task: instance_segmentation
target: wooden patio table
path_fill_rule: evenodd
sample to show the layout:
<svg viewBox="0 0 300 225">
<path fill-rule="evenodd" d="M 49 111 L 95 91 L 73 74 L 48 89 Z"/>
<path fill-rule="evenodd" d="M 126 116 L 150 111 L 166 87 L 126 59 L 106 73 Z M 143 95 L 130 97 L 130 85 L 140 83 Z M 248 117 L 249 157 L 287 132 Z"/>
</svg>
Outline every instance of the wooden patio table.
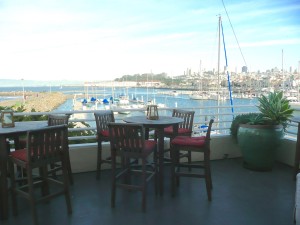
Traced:
<svg viewBox="0 0 300 225">
<path fill-rule="evenodd" d="M 27 131 L 42 128 L 47 126 L 47 121 L 28 121 L 24 122 L 15 122 L 15 126 L 14 127 L 2 128 L 1 123 L 0 126 L 0 219 L 8 219 L 8 195 L 9 195 L 7 179 L 7 165 L 8 155 L 6 139 L 10 138 L 14 139 L 15 143 L 16 149 L 18 149 L 18 142 L 19 136 L 24 135 L 25 135 Z"/>
<path fill-rule="evenodd" d="M 146 135 L 147 135 L 146 139 L 148 139 L 149 135 L 149 129 L 151 128 L 156 129 L 158 141 L 158 145 L 159 165 L 159 190 L 161 195 L 163 195 L 163 184 L 164 180 L 163 176 L 164 158 L 164 128 L 168 127 L 169 126 L 173 126 L 174 134 L 175 137 L 178 133 L 178 129 L 180 122 L 181 124 L 184 120 L 181 118 L 174 117 L 168 116 L 159 116 L 159 120 L 150 120 L 145 116 L 130 116 L 132 117 L 127 117 L 122 120 L 128 123 L 136 123 L 143 124 L 146 130 Z"/>
</svg>

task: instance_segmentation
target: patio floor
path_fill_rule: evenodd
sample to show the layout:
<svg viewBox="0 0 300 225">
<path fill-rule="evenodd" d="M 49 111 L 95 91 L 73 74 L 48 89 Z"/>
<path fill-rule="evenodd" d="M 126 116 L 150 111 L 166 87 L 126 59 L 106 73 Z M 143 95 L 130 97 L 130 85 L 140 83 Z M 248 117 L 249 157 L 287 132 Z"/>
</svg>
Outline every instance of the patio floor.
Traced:
<svg viewBox="0 0 300 225">
<path fill-rule="evenodd" d="M 243 168 L 241 158 L 212 161 L 212 174 L 213 184 L 212 201 L 208 202 L 203 179 L 187 178 L 182 178 L 180 186 L 175 197 L 171 197 L 170 190 L 169 166 L 165 166 L 165 196 L 154 195 L 154 186 L 150 182 L 147 198 L 147 212 L 143 213 L 141 209 L 141 194 L 137 192 L 128 192 L 117 188 L 116 208 L 112 209 L 110 205 L 110 170 L 103 171 L 100 180 L 96 181 L 94 172 L 74 174 L 74 184 L 71 188 L 73 212 L 72 216 L 67 214 L 66 205 L 63 196 L 54 199 L 49 203 L 42 203 L 38 205 L 38 214 L 40 225 L 62 225 L 66 224 L 75 225 L 119 225 L 123 224 L 138 225 L 231 225 L 293 225 L 293 214 L 295 190 L 295 182 L 292 177 L 293 169 L 289 166 L 277 162 L 272 172 L 255 172 Z M 0 221 L 0 225 L 19 225 L 32 224 L 29 203 L 19 197 L 18 202 L 19 215 L 15 217 L 10 214 L 9 220 Z"/>
</svg>

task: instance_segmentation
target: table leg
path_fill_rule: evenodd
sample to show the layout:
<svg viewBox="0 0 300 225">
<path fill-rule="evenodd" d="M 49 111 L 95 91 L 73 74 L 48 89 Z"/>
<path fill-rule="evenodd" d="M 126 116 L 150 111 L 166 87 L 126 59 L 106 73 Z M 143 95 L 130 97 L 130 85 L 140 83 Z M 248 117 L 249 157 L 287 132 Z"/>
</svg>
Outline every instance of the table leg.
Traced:
<svg viewBox="0 0 300 225">
<path fill-rule="evenodd" d="M 163 183 L 164 181 L 163 176 L 164 168 L 163 170 L 164 164 L 164 129 L 162 128 L 160 128 L 155 131 L 157 131 L 158 143 L 158 151 L 159 161 L 158 159 L 159 167 L 159 189 L 160 195 L 163 195 Z"/>
<path fill-rule="evenodd" d="M 145 139 L 148 140 L 149 138 L 149 128 L 147 126 L 145 129 Z"/>
<path fill-rule="evenodd" d="M 163 195 L 164 191 L 164 154 L 164 127 L 160 128 L 159 128 L 156 130 L 158 139 L 158 146 L 159 164 L 159 187 L 160 195 Z M 174 124 L 173 126 L 174 138 L 176 135 L 177 137 L 179 124 Z"/>
<path fill-rule="evenodd" d="M 6 140 L 4 136 L 0 136 L 0 218 L 3 219 L 7 219 L 8 217 L 8 197 L 7 178 L 7 157 Z"/>
</svg>

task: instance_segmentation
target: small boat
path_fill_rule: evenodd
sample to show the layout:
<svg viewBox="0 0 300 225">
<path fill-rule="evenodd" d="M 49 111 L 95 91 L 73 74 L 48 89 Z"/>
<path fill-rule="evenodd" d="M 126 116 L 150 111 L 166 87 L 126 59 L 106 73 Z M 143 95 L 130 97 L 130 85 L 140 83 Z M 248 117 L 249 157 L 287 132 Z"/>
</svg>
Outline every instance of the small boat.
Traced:
<svg viewBox="0 0 300 225">
<path fill-rule="evenodd" d="M 204 92 L 193 92 L 190 96 L 189 94 L 190 99 L 197 100 L 205 100 L 209 99 L 209 96 Z"/>
</svg>

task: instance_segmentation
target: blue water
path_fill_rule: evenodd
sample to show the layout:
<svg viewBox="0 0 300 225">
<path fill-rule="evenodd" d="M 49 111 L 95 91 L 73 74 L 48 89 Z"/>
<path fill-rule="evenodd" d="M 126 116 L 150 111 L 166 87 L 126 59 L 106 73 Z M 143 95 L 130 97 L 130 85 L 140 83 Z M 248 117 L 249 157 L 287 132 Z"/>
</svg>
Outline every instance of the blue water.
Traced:
<svg viewBox="0 0 300 225">
<path fill-rule="evenodd" d="M 65 94 L 75 95 L 76 94 L 88 92 L 89 97 L 94 97 L 100 99 L 106 98 L 109 99 L 114 93 L 114 96 L 118 96 L 122 94 L 128 94 L 131 100 L 134 97 L 147 102 L 150 100 L 155 100 L 156 104 L 165 104 L 166 107 L 171 108 L 189 108 L 195 111 L 194 123 L 202 124 L 209 119 L 212 115 L 219 114 L 220 116 L 215 119 L 222 121 L 229 121 L 218 125 L 221 128 L 226 128 L 230 127 L 232 118 L 231 108 L 220 108 L 219 111 L 215 108 L 196 109 L 198 108 L 210 106 L 215 107 L 219 106 L 216 100 L 191 100 L 187 94 L 181 94 L 180 90 L 176 90 L 179 94 L 178 96 L 162 95 L 158 92 L 171 92 L 171 89 L 135 88 L 113 88 L 91 88 L 87 89 L 83 86 L 40 86 L 38 87 L 24 87 L 24 91 L 41 92 L 61 92 Z M 252 105 L 248 107 L 234 107 L 234 113 L 246 113 L 256 111 L 257 99 L 244 99 L 238 98 L 233 100 L 233 106 Z M 0 96 L 0 101 L 16 98 L 22 98 L 23 87 L 0 87 L 0 92 L 19 92 L 21 96 Z M 54 111 L 73 111 L 73 99 L 69 99 L 64 103 Z M 122 120 L 122 118 L 133 115 L 144 115 L 144 112 L 130 112 L 132 113 L 127 115 L 123 114 L 119 114 L 115 115 L 116 120 Z M 158 115 L 171 115 L 171 110 L 160 110 Z M 226 100 L 219 103 L 220 106 L 230 106 L 230 101 Z M 86 114 L 85 118 L 92 119 L 93 115 L 91 114 Z M 288 130 L 296 132 L 296 127 L 289 127 Z M 294 115 L 296 116 L 300 116 L 300 112 L 295 110 Z M 229 133 L 227 128 L 224 133 Z M 101 105 L 97 108 L 103 109 Z M 93 126 L 95 124 L 89 124 Z"/>
<path fill-rule="evenodd" d="M 53 87 L 45 86 L 39 87 L 24 87 L 25 91 L 40 92 L 60 92 L 73 95 L 81 93 L 88 93 L 89 97 L 94 97 L 100 99 L 106 98 L 109 99 L 112 95 L 117 96 L 124 94 L 128 95 L 131 100 L 134 97 L 145 102 L 151 100 L 155 100 L 156 104 L 163 104 L 167 107 L 172 108 L 195 108 L 211 106 L 219 106 L 216 100 L 191 100 L 187 94 L 181 94 L 178 89 L 179 96 L 174 96 L 158 94 L 160 92 L 171 92 L 171 90 L 167 89 L 139 88 L 121 88 L 117 87 L 113 89 L 111 88 L 97 88 L 89 87 L 88 89 L 81 86 L 51 86 Z M 200 118 L 200 115 L 212 115 L 217 113 L 226 114 L 230 115 L 224 115 L 220 120 L 232 120 L 231 108 L 220 108 L 218 112 L 216 108 L 205 109 L 195 109 L 196 112 L 194 122 L 197 123 L 204 120 L 204 118 Z M 233 105 L 255 105 L 258 101 L 255 99 L 233 99 Z M 55 111 L 69 111 L 73 110 L 73 99 L 68 99 L 65 103 L 58 107 Z M 0 87 L 0 92 L 20 92 L 22 95 L 23 87 Z M 233 112 L 249 112 L 255 110 L 254 106 L 247 108 L 235 108 Z M 123 117 L 133 115 L 142 114 L 142 112 L 133 112 L 128 115 L 116 115 L 116 119 L 120 119 Z M 230 101 L 226 100 L 219 103 L 222 106 L 230 106 Z M 171 111 L 162 111 L 160 115 L 170 115 Z M 0 96 L 0 101 L 13 97 Z M 14 98 L 23 96 L 13 96 Z"/>
</svg>

